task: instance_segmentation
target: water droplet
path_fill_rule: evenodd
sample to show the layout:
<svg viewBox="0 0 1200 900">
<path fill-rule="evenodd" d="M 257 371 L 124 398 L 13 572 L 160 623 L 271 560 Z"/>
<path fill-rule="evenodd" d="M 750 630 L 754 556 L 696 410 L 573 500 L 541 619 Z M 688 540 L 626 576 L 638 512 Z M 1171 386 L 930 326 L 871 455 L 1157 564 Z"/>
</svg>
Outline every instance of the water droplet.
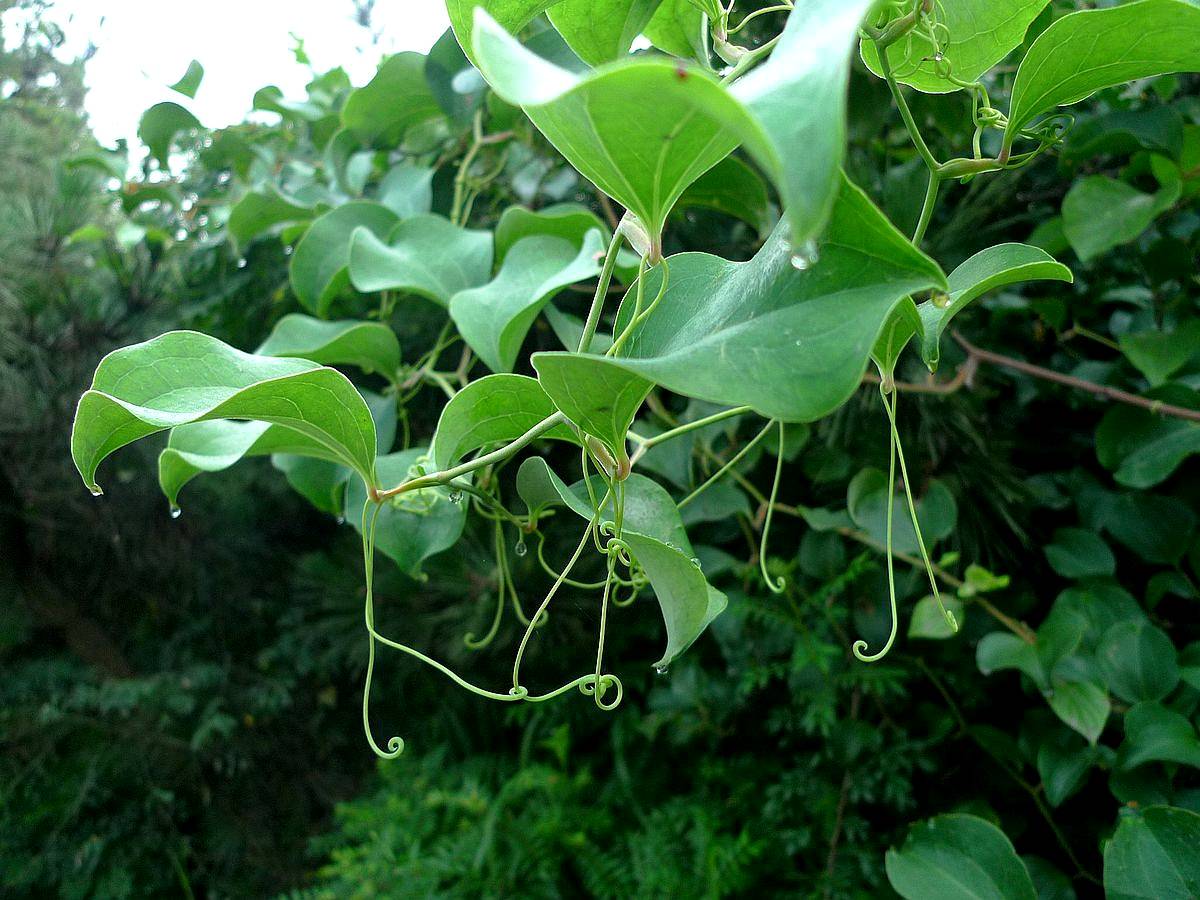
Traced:
<svg viewBox="0 0 1200 900">
<path fill-rule="evenodd" d="M 943 52 L 939 51 L 934 54 L 933 61 L 936 62 L 942 62 L 944 59 Z"/>
<path fill-rule="evenodd" d="M 462 499 L 463 493 L 461 490 L 453 490 L 448 496 L 449 501 L 456 504 L 460 503 Z"/>
<path fill-rule="evenodd" d="M 690 561 L 697 569 L 701 568 L 701 560 L 697 557 L 692 557 Z"/>
<path fill-rule="evenodd" d="M 170 516 L 172 520 L 180 518 L 182 511 L 180 507 L 174 505 L 170 507 Z"/>
<path fill-rule="evenodd" d="M 523 538 L 514 545 L 514 554 L 519 557 L 524 557 L 527 552 L 527 546 Z"/>
<path fill-rule="evenodd" d="M 664 676 L 668 674 L 668 667 L 665 665 L 655 665 L 654 668 L 655 673 L 661 676 Z"/>
<path fill-rule="evenodd" d="M 246 267 L 248 261 L 244 258 L 239 258 L 236 265 L 238 269 L 242 269 Z"/>
<path fill-rule="evenodd" d="M 103 491 L 98 487 L 90 489 L 92 497 L 98 497 L 103 495 Z"/>
<path fill-rule="evenodd" d="M 798 271 L 806 271 L 816 264 L 819 260 L 819 250 L 816 242 L 810 239 L 806 241 L 791 257 L 791 265 Z"/>
<path fill-rule="evenodd" d="M 346 521 L 345 517 L 341 515 L 336 516 L 336 521 L 338 525 L 344 525 Z"/>
</svg>

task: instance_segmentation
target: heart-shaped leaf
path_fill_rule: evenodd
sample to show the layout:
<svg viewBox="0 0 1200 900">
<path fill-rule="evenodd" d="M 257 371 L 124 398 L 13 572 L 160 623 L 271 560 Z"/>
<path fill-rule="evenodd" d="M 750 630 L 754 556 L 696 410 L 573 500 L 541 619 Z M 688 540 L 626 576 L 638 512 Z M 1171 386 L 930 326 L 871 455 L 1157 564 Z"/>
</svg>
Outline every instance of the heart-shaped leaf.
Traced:
<svg viewBox="0 0 1200 900">
<path fill-rule="evenodd" d="M 243 353 L 214 338 L 194 332 L 179 331 L 109 353 L 97 367 L 92 387 L 80 398 L 72 431 L 72 457 L 85 483 L 95 494 L 101 491 L 94 478 L 98 463 L 117 449 L 143 437 L 183 424 L 216 419 L 245 419 L 285 426 L 325 449 L 330 457 L 350 467 L 368 484 L 374 484 L 376 430 L 370 412 L 359 393 L 341 373 L 306 360 L 264 357 Z"/>
<path fill-rule="evenodd" d="M 431 212 L 433 198 L 432 181 L 435 173 L 433 169 L 404 163 L 399 163 L 391 168 L 384 177 L 378 188 L 378 201 L 393 211 L 402 219 Z"/>
<path fill-rule="evenodd" d="M 1096 743 L 1108 718 L 1111 706 L 1108 694 L 1102 686 L 1090 681 L 1060 681 L 1053 685 L 1047 697 L 1050 707 L 1065 724 L 1081 734 L 1092 744 Z"/>
<path fill-rule="evenodd" d="M 993 824 L 975 816 L 949 813 L 912 825 L 903 847 L 889 849 L 885 858 L 886 874 L 893 888 L 907 900 L 981 900 L 1037 900 L 1037 895 L 1029 875 L 1007 836 Z"/>
<path fill-rule="evenodd" d="M 1022 42 L 1030 25 L 1047 4 L 1048 0 L 959 0 L 937 8 L 945 39 L 936 50 L 925 34 L 915 31 L 890 46 L 887 52 L 894 76 L 901 82 L 927 93 L 944 93 L 960 90 L 961 86 L 939 75 L 939 70 L 947 70 L 957 81 L 970 83 L 976 81 Z M 872 72 L 882 77 L 875 43 L 864 38 L 861 45 L 862 60 Z"/>
<path fill-rule="evenodd" d="M 1153 806 L 1145 809 L 1123 808 L 1115 834 L 1105 847 L 1103 879 L 1106 899 L 1111 900 L 1188 900 L 1200 895 L 1200 855 L 1195 852 L 1200 843 L 1200 815 L 1190 810 L 1163 806 Z"/>
<path fill-rule="evenodd" d="M 493 445 L 511 441 L 521 436 L 557 411 L 552 401 L 535 379 L 516 374 L 496 374 L 477 379 L 456 394 L 443 408 L 432 444 L 431 452 L 436 469 L 448 469 L 474 451 Z M 542 437 L 579 443 L 575 434 L 567 425 L 559 425 L 545 433 Z"/>
<path fill-rule="evenodd" d="M 425 560 L 457 543 L 465 524 L 468 504 L 462 502 L 461 493 L 445 487 L 431 487 L 383 501 L 379 511 L 375 534 L 377 549 L 393 560 L 402 571 L 415 578 L 422 578 L 422 565 Z M 431 471 L 431 464 L 426 448 L 416 448 L 381 456 L 377 460 L 378 476 L 383 484 L 398 484 L 416 476 L 419 471 Z M 345 519 L 357 530 L 361 530 L 364 508 L 368 501 L 365 485 L 356 480 L 347 485 Z M 369 529 L 373 511 L 367 510 L 367 525 Z"/>
<path fill-rule="evenodd" d="M 600 232 L 593 230 L 586 237 L 581 247 L 577 248 L 567 240 L 548 236 L 534 236 L 520 240 L 510 250 L 496 277 L 486 285 L 460 292 L 451 299 L 449 312 L 463 338 L 493 372 L 511 372 L 527 333 L 540 311 L 553 296 L 569 285 L 598 275 L 604 251 Z"/>
<path fill-rule="evenodd" d="M 681 521 L 674 501 L 664 488 L 649 478 L 635 474 L 626 479 L 622 537 L 628 544 L 636 561 L 642 566 L 658 599 L 667 631 L 667 645 L 662 657 L 654 664 L 656 668 L 666 667 L 688 648 L 727 604 L 726 597 L 707 583 Z M 560 501 L 586 520 L 594 517 L 586 485 L 581 482 L 569 488 L 540 457 L 532 457 L 523 463 L 518 474 L 518 490 L 533 512 Z M 601 522 L 613 520 L 613 507 L 610 499 L 602 509 Z M 595 477 L 592 490 L 599 490 L 597 497 L 605 496 L 603 482 Z"/>
<path fill-rule="evenodd" d="M 1147 229 L 1156 218 L 1175 204 L 1183 190 L 1178 168 L 1164 157 L 1158 156 L 1152 158 L 1152 170 L 1161 187 L 1153 194 L 1146 193 L 1123 181 L 1118 181 L 1102 175 L 1089 176 L 1074 183 L 1063 202 L 1062 213 L 1064 232 L 1072 247 L 1082 260 L 1089 260 L 1121 244 L 1133 241 Z"/>
<path fill-rule="evenodd" d="M 490 232 L 460 228 L 438 215 L 422 215 L 403 220 L 388 234 L 386 243 L 374 229 L 360 229 L 353 236 L 348 253 L 350 282 L 361 292 L 400 290 L 424 297 L 446 308 L 457 292 L 486 283 L 491 273 L 493 246 Z"/>
<path fill-rule="evenodd" d="M 248 192 L 232 207 L 226 226 L 229 233 L 243 248 L 260 235 L 277 230 L 277 226 L 308 221 L 316 214 L 314 209 L 286 196 L 272 185 L 261 190 Z"/>
<path fill-rule="evenodd" d="M 626 435 L 653 383 L 637 374 L 607 363 L 600 358 L 569 353 L 538 353 L 533 358 L 540 384 L 566 418 L 583 431 L 597 438 L 618 458 L 624 456 Z"/>
<path fill-rule="evenodd" d="M 1174 763 L 1200 768 L 1200 742 L 1195 729 L 1186 717 L 1155 702 L 1146 701 L 1136 704 L 1125 715 L 1125 738 L 1118 751 L 1118 765 L 1123 769 L 1130 769 L 1152 762 Z"/>
<path fill-rule="evenodd" d="M 441 116 L 441 111 L 425 79 L 425 55 L 414 52 L 401 52 L 386 60 L 369 83 L 353 92 L 347 99 L 342 112 L 342 123 L 363 144 L 382 149 L 391 149 L 400 143 L 409 128 Z"/>
<path fill-rule="evenodd" d="M 385 206 L 372 201 L 352 201 L 337 207 L 314 221 L 297 246 L 291 258 L 289 274 L 293 289 L 301 305 L 316 315 L 324 316 L 333 300 L 347 285 L 352 235 L 358 228 L 377 236 L 385 235 L 398 221 L 396 214 Z"/>
<path fill-rule="evenodd" d="M 1143 0 L 1114 7 L 1076 12 L 1056 20 L 1034 42 L 1019 66 L 1011 94 L 1009 118 L 1004 137 L 1004 147 L 1010 146 L 1019 132 L 1041 113 L 1082 100 L 1098 90 L 1145 77 L 1200 69 L 1200 7 L 1185 0 Z"/>
<path fill-rule="evenodd" d="M 560 238 L 569 242 L 577 248 L 582 246 L 585 238 L 591 231 L 599 231 L 607 242 L 609 230 L 596 214 L 583 205 L 574 203 L 559 203 L 534 211 L 522 206 L 511 206 L 505 210 L 495 228 L 494 237 L 496 265 L 502 267 L 509 250 L 522 239 L 540 235 Z"/>
<path fill-rule="evenodd" d="M 170 85 L 170 89 L 190 98 L 194 98 L 204 76 L 204 67 L 197 60 L 193 59 L 182 77 L 175 84 Z"/>
<path fill-rule="evenodd" d="M 730 406 L 749 405 L 762 415 L 787 421 L 812 421 L 837 408 L 858 387 L 870 353 L 890 312 L 909 295 L 925 288 L 947 288 L 941 270 L 892 226 L 857 187 L 844 180 L 816 261 L 796 267 L 781 224 L 753 260 L 741 264 L 697 252 L 671 257 L 668 289 L 652 315 L 632 333 L 620 358 L 556 354 L 536 353 L 532 360 L 548 393 L 557 400 L 562 392 L 546 383 L 551 364 L 570 369 L 570 382 L 579 384 L 588 369 L 624 372 L 662 385 L 678 393 Z M 588 397 L 576 388 L 572 394 L 594 405 L 603 379 L 589 372 Z M 660 285 L 661 266 L 647 273 L 646 295 L 654 298 Z M 618 334 L 632 315 L 633 304 L 627 296 L 617 321 Z M 633 397 L 632 384 L 608 375 L 613 387 Z"/>
<path fill-rule="evenodd" d="M 1096 655 L 1112 693 L 1132 703 L 1145 700 L 1157 701 L 1167 696 L 1179 683 L 1179 676 L 1176 651 L 1169 637 L 1146 619 L 1118 623 L 1106 631 L 1099 644 Z"/>
<path fill-rule="evenodd" d="M 1116 481 L 1131 488 L 1148 488 L 1160 483 L 1170 476 L 1187 457 L 1200 452 L 1200 423 L 1159 415 L 1151 411 L 1129 406 L 1114 406 L 1105 416 L 1096 430 L 1096 453 L 1100 463 L 1113 472 Z M 1186 408 L 1200 409 L 1200 394 L 1182 385 L 1169 385 L 1148 393 L 1149 397 Z"/>
<path fill-rule="evenodd" d="M 400 346 L 395 333 L 383 323 L 354 320 L 324 321 L 300 314 L 289 314 L 280 319 L 266 340 L 254 352 L 264 356 L 304 358 L 325 365 L 354 365 L 369 373 L 376 372 L 390 379 L 394 376 L 400 364 Z"/>
<path fill-rule="evenodd" d="M 138 128 L 138 137 L 149 149 L 151 154 L 165 169 L 169 164 L 169 155 L 176 136 L 181 133 L 199 130 L 203 127 L 193 114 L 177 103 L 168 101 L 158 103 L 146 110 L 141 119 Z"/>
</svg>

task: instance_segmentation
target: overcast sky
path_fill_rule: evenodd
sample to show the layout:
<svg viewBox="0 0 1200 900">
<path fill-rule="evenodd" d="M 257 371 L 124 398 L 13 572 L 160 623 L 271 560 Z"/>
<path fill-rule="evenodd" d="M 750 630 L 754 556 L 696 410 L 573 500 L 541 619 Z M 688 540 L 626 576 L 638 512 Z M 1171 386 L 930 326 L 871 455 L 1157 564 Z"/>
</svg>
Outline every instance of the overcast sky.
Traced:
<svg viewBox="0 0 1200 900">
<path fill-rule="evenodd" d="M 54 17 L 64 25 L 74 50 L 85 47 L 90 39 L 99 49 L 87 67 L 87 110 L 97 139 L 109 145 L 122 136 L 134 144 L 140 114 L 158 100 L 173 99 L 189 106 L 206 127 L 220 127 L 243 120 L 257 88 L 276 83 L 288 98 L 300 98 L 311 74 L 293 60 L 291 32 L 304 40 L 306 50 L 318 72 L 341 64 L 357 86 L 370 79 L 382 54 L 408 49 L 426 52 L 448 25 L 443 0 L 380 0 L 374 13 L 375 29 L 383 33 L 379 46 L 372 46 L 370 34 L 354 22 L 351 0 L 187 0 L 56 0 Z M 194 102 L 168 90 L 166 86 L 179 79 L 193 57 L 205 66 L 205 78 Z"/>
</svg>

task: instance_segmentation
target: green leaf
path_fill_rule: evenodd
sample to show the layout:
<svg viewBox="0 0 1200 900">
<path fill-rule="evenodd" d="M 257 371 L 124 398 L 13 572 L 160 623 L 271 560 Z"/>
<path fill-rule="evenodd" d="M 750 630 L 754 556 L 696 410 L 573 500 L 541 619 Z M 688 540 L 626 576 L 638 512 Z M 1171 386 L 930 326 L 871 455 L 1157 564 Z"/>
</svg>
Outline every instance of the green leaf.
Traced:
<svg viewBox="0 0 1200 900">
<path fill-rule="evenodd" d="M 1079 579 L 1113 574 L 1115 570 L 1115 558 L 1106 543 L 1094 532 L 1078 528 L 1060 528 L 1055 531 L 1053 542 L 1045 547 L 1044 552 L 1051 566 L 1057 573 L 1066 578 Z"/>
<path fill-rule="evenodd" d="M 318 510 L 336 517 L 343 517 L 345 505 L 345 490 L 353 474 L 348 468 L 322 459 L 293 454 L 272 454 L 271 464 L 283 474 L 290 487 L 306 499 Z"/>
<path fill-rule="evenodd" d="M 1116 539 L 1148 562 L 1175 565 L 1189 548 L 1198 520 L 1187 503 L 1178 498 L 1138 492 L 1123 494 L 1111 500 L 1101 518 L 1101 525 Z"/>
<path fill-rule="evenodd" d="M 945 38 L 940 48 L 943 58 L 942 63 L 956 79 L 969 83 L 976 81 L 1021 44 L 1030 25 L 1047 4 L 1048 0 L 959 0 L 939 8 L 938 22 L 945 26 Z M 938 75 L 938 63 L 934 62 L 935 48 L 925 35 L 915 32 L 890 46 L 886 53 L 896 80 L 927 93 L 944 93 L 959 90 L 960 86 Z M 873 41 L 865 39 L 861 43 L 861 55 L 864 62 L 873 73 L 882 77 L 877 49 Z"/>
<path fill-rule="evenodd" d="M 1085 118 L 1077 122 L 1070 132 L 1062 154 L 1064 158 L 1081 161 L 1100 155 L 1131 155 L 1141 149 L 1161 152 L 1177 160 L 1184 146 L 1184 119 L 1176 108 L 1165 106 L 1149 106 L 1143 109 L 1119 109 Z"/>
<path fill-rule="evenodd" d="M 402 571 L 415 578 L 422 578 L 422 565 L 425 560 L 457 544 L 465 525 L 467 510 L 459 491 L 455 502 L 453 488 L 433 487 L 391 498 L 381 505 L 376 528 L 376 548 L 393 560 Z M 419 471 L 432 471 L 426 448 L 414 448 L 382 456 L 377 459 L 378 476 L 382 484 L 395 485 L 416 476 Z M 365 486 L 357 480 L 347 485 L 345 518 L 357 530 L 361 531 L 364 508 L 368 502 Z M 367 510 L 367 525 L 369 529 L 373 510 Z"/>
<path fill-rule="evenodd" d="M 667 632 L 667 645 L 662 656 L 654 665 L 661 670 L 683 653 L 727 605 L 727 597 L 707 583 L 681 521 L 675 502 L 663 487 L 650 479 L 635 473 L 626 480 L 622 537 L 645 572 L 659 602 Z M 553 502 L 562 502 L 585 520 L 594 516 L 586 486 L 582 482 L 568 488 L 540 457 L 531 457 L 523 463 L 518 474 L 518 490 L 534 512 Z M 613 520 L 611 499 L 602 509 L 601 522 Z M 598 490 L 597 499 L 605 495 L 602 479 L 593 478 L 593 489 Z"/>
<path fill-rule="evenodd" d="M 255 351 L 259 355 L 281 357 L 299 357 L 326 365 L 354 365 L 369 373 L 376 372 L 390 379 L 394 377 L 400 363 L 400 347 L 394 331 L 382 323 L 352 320 L 324 321 L 300 314 L 288 314 L 277 323 L 268 337 Z"/>
<path fill-rule="evenodd" d="M 308 221 L 314 217 L 314 209 L 286 196 L 275 187 L 269 186 L 260 191 L 251 191 L 243 195 L 232 208 L 226 226 L 229 233 L 243 247 L 262 234 L 277 230 L 277 226 Z"/>
<path fill-rule="evenodd" d="M 948 277 L 949 299 L 943 306 L 927 300 L 917 306 L 922 325 L 921 355 L 931 371 L 936 370 L 940 357 L 940 340 L 951 319 L 970 303 L 984 294 L 1002 287 L 1026 281 L 1049 280 L 1072 282 L 1073 276 L 1070 270 L 1041 249 L 1018 243 L 1004 243 L 978 252 L 959 265 Z"/>
<path fill-rule="evenodd" d="M 1187 457 L 1200 452 L 1200 423 L 1156 414 L 1152 411 L 1125 405 L 1115 405 L 1105 415 L 1097 429 L 1095 442 L 1097 457 L 1101 464 L 1113 472 L 1116 481 L 1131 488 L 1149 488 L 1166 480 Z M 1187 408 L 1200 409 L 1200 393 L 1181 385 L 1169 385 L 1150 392 L 1147 397 Z"/>
<path fill-rule="evenodd" d="M 1027 869 L 1037 892 L 1038 900 L 1078 900 L 1073 886 L 1071 878 L 1041 857 L 1025 854 L 1021 858 Z"/>
<path fill-rule="evenodd" d="M 599 439 L 617 458 L 624 457 L 626 435 L 653 384 L 641 376 L 602 362 L 598 358 L 571 353 L 537 353 L 531 357 L 541 385 L 567 419 L 583 431 Z"/>
<path fill-rule="evenodd" d="M 1064 723 L 1085 737 L 1091 744 L 1095 744 L 1102 732 L 1110 711 L 1109 696 L 1102 686 L 1089 681 L 1062 681 L 1053 685 L 1047 698 L 1051 708 Z"/>
<path fill-rule="evenodd" d="M 1195 852 L 1200 843 L 1200 815 L 1185 809 L 1157 806 L 1141 809 L 1123 809 L 1116 832 L 1104 850 L 1104 887 L 1107 900 L 1188 900 L 1200 895 L 1200 855 Z"/>
<path fill-rule="evenodd" d="M 689 0 L 663 0 L 642 32 L 654 47 L 666 53 L 685 59 L 694 59 L 707 67 L 709 61 L 708 40 L 708 28 L 704 16 L 698 7 Z"/>
<path fill-rule="evenodd" d="M 1120 622 L 1106 631 L 1097 649 L 1097 657 L 1112 692 L 1132 703 L 1145 700 L 1161 700 L 1171 692 L 1179 682 L 1176 649 L 1166 634 L 1146 620 Z"/>
<path fill-rule="evenodd" d="M 112 452 L 140 438 L 186 423 L 218 419 L 248 419 L 286 426 L 323 447 L 332 458 L 352 468 L 369 484 L 374 484 L 376 429 L 366 404 L 350 382 L 337 371 L 305 360 L 269 358 L 246 354 L 206 335 L 182 330 L 109 353 L 97 368 L 92 386 L 80 399 L 72 431 L 72 457 L 85 483 L 95 494 L 101 491 L 94 478 L 97 465 Z"/>
<path fill-rule="evenodd" d="M 459 228 L 441 216 L 423 215 L 403 220 L 389 234 L 386 243 L 374 229 L 358 229 L 350 243 L 348 255 L 350 281 L 358 291 L 369 292 L 399 290 L 422 296 L 446 308 L 455 293 L 484 283 L 490 278 L 492 263 L 492 237 L 489 232 Z"/>
<path fill-rule="evenodd" d="M 170 89 L 190 98 L 194 98 L 204 76 L 204 67 L 194 58 L 189 64 L 185 74 L 175 83 L 170 85 Z"/>
<path fill-rule="evenodd" d="M 453 32 L 465 54 L 475 67 L 479 67 L 479 61 L 476 57 L 472 42 L 475 12 L 476 8 L 482 9 L 506 31 L 516 33 L 537 16 L 559 0 L 446 0 L 446 8 Z"/>
<path fill-rule="evenodd" d="M 770 59 L 727 90 L 703 69 L 680 69 L 676 63 L 647 57 L 612 64 L 584 75 L 573 74 L 529 53 L 484 12 L 477 12 L 472 44 L 482 72 L 503 98 L 522 107 L 536 126 L 584 176 L 631 211 L 657 241 L 668 213 L 682 191 L 741 142 L 780 187 L 791 228 L 791 242 L 799 248 L 823 229 L 838 191 L 838 173 L 845 146 L 845 108 L 851 47 L 872 0 L 820 0 L 796 6 Z"/>
<path fill-rule="evenodd" d="M 1035 117 L 1056 107 L 1076 103 L 1100 89 L 1151 76 L 1200 69 L 1200 7 L 1183 0 L 1142 0 L 1116 7 L 1076 12 L 1056 20 L 1036 39 L 1019 66 L 1011 94 L 1009 119 L 1003 140 L 1006 147 Z"/>
<path fill-rule="evenodd" d="M 1186 717 L 1155 702 L 1147 701 L 1135 704 L 1125 715 L 1125 739 L 1118 750 L 1118 765 L 1123 769 L 1131 769 L 1150 762 L 1174 763 L 1200 768 L 1200 742 L 1195 729 Z"/>
<path fill-rule="evenodd" d="M 138 137 L 149 149 L 152 157 L 158 160 L 165 169 L 169 164 L 169 154 L 177 134 L 201 129 L 202 125 L 193 114 L 179 104 L 168 101 L 156 104 L 148 109 L 141 118 L 138 129 Z"/>
<path fill-rule="evenodd" d="M 932 595 L 921 598 L 913 608 L 907 635 L 911 638 L 942 640 L 954 637 L 959 632 L 951 629 L 936 599 Z M 965 604 L 955 596 L 943 594 L 940 600 L 945 609 L 953 614 L 960 627 L 965 618 Z"/>
<path fill-rule="evenodd" d="M 552 304 L 545 307 L 544 313 L 555 335 L 566 350 L 574 351 L 579 345 L 584 331 L 584 322 L 581 318 L 560 311 Z M 592 349 L 598 353 L 605 353 L 613 342 L 610 335 L 599 333 L 593 336 Z"/>
<path fill-rule="evenodd" d="M 391 149 L 400 143 L 409 128 L 441 116 L 441 111 L 425 79 L 425 55 L 414 52 L 401 52 L 387 59 L 369 83 L 353 92 L 347 99 L 341 115 L 343 125 L 362 143 L 382 149 Z"/>
<path fill-rule="evenodd" d="M 533 236 L 518 241 L 510 250 L 496 277 L 486 285 L 459 292 L 451 300 L 449 311 L 461 335 L 487 366 L 495 372 L 512 371 L 529 329 L 545 304 L 557 293 L 569 285 L 596 276 L 599 272 L 604 249 L 600 231 L 592 230 L 580 248 L 566 240 L 548 236 Z"/>
<path fill-rule="evenodd" d="M 782 223 L 752 261 L 739 263 L 696 252 L 671 257 L 669 286 L 653 315 L 629 337 L 623 357 L 574 356 L 577 374 L 587 366 L 619 370 L 651 380 L 681 394 L 728 406 L 749 405 L 762 415 L 794 422 L 817 420 L 839 406 L 858 388 L 870 353 L 891 310 L 911 293 L 930 287 L 946 288 L 944 278 L 935 263 L 912 246 L 883 216 L 860 190 L 843 179 L 841 193 L 815 262 L 798 270 L 792 262 Z M 646 294 L 653 298 L 659 289 L 661 266 L 647 274 Z M 631 315 L 633 304 L 627 295 L 617 322 L 618 333 Z M 532 358 L 540 376 L 555 353 L 540 353 Z"/>
<path fill-rule="evenodd" d="M 1200 355 L 1200 318 L 1192 318 L 1185 321 L 1170 331 L 1153 330 L 1123 334 L 1118 337 L 1118 343 L 1122 353 L 1149 381 L 1152 386 L 1159 387 L 1174 373 Z"/>
<path fill-rule="evenodd" d="M 451 399 L 444 408 L 439 419 L 431 449 L 434 464 L 439 470 L 451 467 L 474 451 L 517 439 L 557 410 L 536 379 L 516 374 L 496 374 L 474 380 Z M 575 434 L 567 425 L 558 425 L 541 437 L 579 443 Z"/>
<path fill-rule="evenodd" d="M 430 50 L 425 63 L 425 77 L 431 91 L 443 112 L 457 125 L 465 128 L 470 126 L 475 112 L 484 101 L 485 85 L 462 51 L 452 30 L 447 29 L 439 38 Z M 477 89 L 463 90 L 463 81 L 471 78 L 477 85 Z"/>
<path fill-rule="evenodd" d="M 978 644 L 976 654 L 977 665 L 982 674 L 989 675 L 998 671 L 1013 669 L 1023 672 L 1042 688 L 1047 685 L 1047 676 L 1039 658 L 1035 646 L 1010 633 L 998 631 L 985 635 Z"/>
<path fill-rule="evenodd" d="M 522 239 L 534 236 L 545 236 L 556 237 L 567 241 L 577 248 L 581 247 L 590 232 L 599 230 L 607 242 L 610 231 L 598 216 L 585 206 L 574 203 L 563 203 L 552 205 L 536 211 L 520 206 L 511 206 L 505 210 L 495 228 L 494 236 L 496 265 L 502 267 L 509 250 Z"/>
<path fill-rule="evenodd" d="M 378 187 L 378 201 L 391 210 L 402 219 L 429 213 L 432 207 L 432 182 L 435 173 L 433 169 L 399 162 L 389 170 Z"/>
<path fill-rule="evenodd" d="M 881 545 L 886 541 L 887 497 L 887 477 L 881 470 L 870 468 L 861 471 L 848 485 L 847 510 L 856 526 Z M 957 518 L 957 505 L 951 491 L 940 481 L 932 480 L 915 504 L 917 515 L 927 546 L 932 546 L 949 535 L 954 529 Z M 896 552 L 915 554 L 919 552 L 919 545 L 903 494 L 898 492 L 893 494 L 893 547 Z"/>
<path fill-rule="evenodd" d="M 1082 178 L 1074 184 L 1063 201 L 1062 212 L 1064 231 L 1072 247 L 1083 261 L 1092 259 L 1119 245 L 1133 241 L 1147 229 L 1159 215 L 1171 208 L 1179 198 L 1182 190 L 1182 183 L 1174 164 L 1160 156 L 1153 158 L 1153 171 L 1160 184 L 1159 190 L 1152 194 L 1145 193 L 1125 182 L 1098 175 Z"/>
<path fill-rule="evenodd" d="M 325 315 L 334 299 L 346 286 L 349 280 L 348 267 L 351 255 L 351 237 L 359 228 L 374 235 L 384 235 L 397 221 L 396 213 L 384 206 L 371 201 L 352 201 L 337 207 L 314 221 L 297 246 L 291 258 L 289 272 L 292 287 L 301 305 L 318 316 Z"/>
<path fill-rule="evenodd" d="M 1090 745 L 1079 742 L 1077 737 L 1070 735 L 1070 740 L 1047 739 L 1038 747 L 1036 766 L 1044 791 L 1047 802 L 1053 807 L 1059 806 L 1082 787 L 1089 773 L 1103 757 L 1105 748 Z"/>
<path fill-rule="evenodd" d="M 585 63 L 594 66 L 619 59 L 627 54 L 635 38 L 639 36 L 655 12 L 660 0 L 561 0 L 547 8 L 547 15 L 551 23 L 571 48 Z"/>
<path fill-rule="evenodd" d="M 885 858 L 886 872 L 892 887 L 903 897 L 915 900 L 1036 900 L 1036 894 L 1028 873 L 1007 836 L 991 823 L 972 815 L 949 814 L 935 817 L 912 826 L 902 848 L 889 848 Z"/>
<path fill-rule="evenodd" d="M 772 210 L 766 185 L 758 174 L 748 165 L 736 157 L 730 156 L 720 162 L 690 185 L 677 201 L 676 210 L 699 207 L 711 209 L 737 218 L 750 225 L 761 235 L 766 235 L 772 227 Z"/>
</svg>

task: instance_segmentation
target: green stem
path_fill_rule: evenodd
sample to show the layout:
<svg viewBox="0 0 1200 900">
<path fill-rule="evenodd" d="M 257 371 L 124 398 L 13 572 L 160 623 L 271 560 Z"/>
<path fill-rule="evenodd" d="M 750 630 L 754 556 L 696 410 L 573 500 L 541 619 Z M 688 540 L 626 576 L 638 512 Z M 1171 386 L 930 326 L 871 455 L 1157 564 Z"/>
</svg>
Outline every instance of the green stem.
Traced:
<svg viewBox="0 0 1200 900">
<path fill-rule="evenodd" d="M 906 128 L 918 152 L 932 173 L 936 171 L 941 167 L 921 135 L 912 113 L 894 76 L 886 52 L 886 47 L 876 42 L 878 54 L 880 69 L 889 87 Z"/>
<path fill-rule="evenodd" d="M 669 430 L 650 438 L 637 439 L 644 452 L 664 442 L 721 421 L 754 411 L 751 406 L 738 406 L 704 417 Z"/>
<path fill-rule="evenodd" d="M 912 243 L 918 247 L 923 239 L 932 217 L 938 194 L 941 181 L 941 176 L 935 170 L 930 170 L 927 189 L 919 219 L 912 238 Z"/>
<path fill-rule="evenodd" d="M 760 432 L 714 474 L 677 504 L 677 508 L 682 509 L 735 466 L 765 437 L 771 428 L 776 424 L 772 419 Z"/>
<path fill-rule="evenodd" d="M 623 236 L 618 228 L 614 233 L 607 249 L 594 297 L 583 330 L 577 352 L 582 353 L 587 352 L 597 329 L 608 289 L 616 263 Z"/>
</svg>

